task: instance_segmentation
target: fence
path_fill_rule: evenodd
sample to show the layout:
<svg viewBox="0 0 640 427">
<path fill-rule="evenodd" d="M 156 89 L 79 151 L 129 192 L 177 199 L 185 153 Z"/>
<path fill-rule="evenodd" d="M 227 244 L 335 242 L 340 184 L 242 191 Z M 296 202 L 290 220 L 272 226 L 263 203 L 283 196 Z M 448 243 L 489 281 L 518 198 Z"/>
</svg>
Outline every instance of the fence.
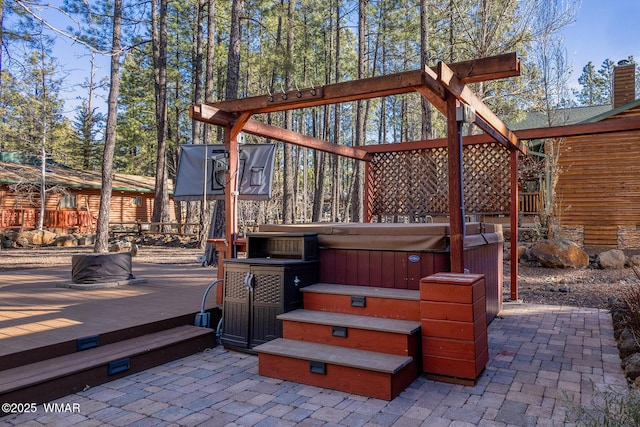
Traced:
<svg viewBox="0 0 640 427">
<path fill-rule="evenodd" d="M 171 222 L 167 223 L 134 221 L 132 222 L 109 222 L 110 232 L 114 233 L 154 234 L 199 235 L 200 223 L 183 223 Z M 88 212 L 84 211 L 68 211 L 46 210 L 44 216 L 43 229 L 67 232 L 95 232 L 96 224 Z M 40 211 L 36 209 L 0 209 L 0 230 L 14 230 L 23 231 L 37 229 L 40 216 Z"/>
</svg>

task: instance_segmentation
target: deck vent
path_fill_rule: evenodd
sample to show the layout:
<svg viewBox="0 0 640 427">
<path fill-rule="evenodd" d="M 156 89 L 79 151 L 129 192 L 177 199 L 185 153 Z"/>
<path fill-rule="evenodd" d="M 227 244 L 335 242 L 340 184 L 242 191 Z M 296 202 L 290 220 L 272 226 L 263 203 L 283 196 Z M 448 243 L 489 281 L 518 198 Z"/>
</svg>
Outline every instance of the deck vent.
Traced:
<svg viewBox="0 0 640 427">
<path fill-rule="evenodd" d="M 310 361 L 310 372 L 316 374 L 322 375 L 326 375 L 326 363 L 317 361 Z"/>
<path fill-rule="evenodd" d="M 100 336 L 96 335 L 95 336 L 91 336 L 77 339 L 77 351 L 81 351 L 99 346 L 99 337 Z"/>
<path fill-rule="evenodd" d="M 366 307 L 366 297 L 364 296 L 351 296 L 351 306 L 354 307 Z"/>
<path fill-rule="evenodd" d="M 348 333 L 347 331 L 347 327 L 339 326 L 332 326 L 332 336 L 334 337 L 347 338 Z"/>
<path fill-rule="evenodd" d="M 108 368 L 108 374 L 109 376 L 118 374 L 119 373 L 124 372 L 130 369 L 130 358 L 124 358 L 119 360 L 115 361 L 109 363 Z"/>
</svg>

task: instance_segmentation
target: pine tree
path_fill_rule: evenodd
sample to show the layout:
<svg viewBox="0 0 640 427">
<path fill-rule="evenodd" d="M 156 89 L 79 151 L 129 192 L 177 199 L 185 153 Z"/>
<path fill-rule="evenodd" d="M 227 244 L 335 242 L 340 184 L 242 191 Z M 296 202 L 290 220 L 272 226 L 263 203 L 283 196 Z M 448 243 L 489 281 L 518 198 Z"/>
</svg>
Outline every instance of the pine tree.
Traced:
<svg viewBox="0 0 640 427">
<path fill-rule="evenodd" d="M 604 80 L 602 73 L 596 72 L 595 67 L 590 60 L 582 69 L 582 73 L 578 79 L 578 81 L 582 88 L 576 95 L 578 102 L 584 106 L 590 106 L 601 105 L 605 103 L 607 98 L 606 91 L 607 93 L 606 87 L 608 82 Z"/>
</svg>

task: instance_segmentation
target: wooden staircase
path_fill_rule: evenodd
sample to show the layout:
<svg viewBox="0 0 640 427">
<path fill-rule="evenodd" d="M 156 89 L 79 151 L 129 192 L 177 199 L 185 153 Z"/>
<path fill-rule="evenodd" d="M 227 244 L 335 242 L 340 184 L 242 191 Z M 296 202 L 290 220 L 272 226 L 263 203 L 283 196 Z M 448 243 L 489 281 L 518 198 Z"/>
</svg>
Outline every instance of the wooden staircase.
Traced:
<svg viewBox="0 0 640 427">
<path fill-rule="evenodd" d="M 387 400 L 393 399 L 421 374 L 420 339 L 420 314 L 419 291 L 369 287 L 325 284 L 320 283 L 303 288 L 303 308 L 277 316 L 283 326 L 283 337 L 253 348 L 259 354 L 259 374 L 266 376 Z"/>
<path fill-rule="evenodd" d="M 15 355 L 10 355 L 0 359 L 0 402 L 25 402 L 42 403 L 100 384 L 168 362 L 216 346 L 215 330 L 182 323 L 175 325 L 175 321 L 163 321 L 76 340 L 30 351 L 21 364 Z M 193 314 L 187 317 L 192 323 Z M 178 323 L 184 320 L 177 318 Z"/>
</svg>

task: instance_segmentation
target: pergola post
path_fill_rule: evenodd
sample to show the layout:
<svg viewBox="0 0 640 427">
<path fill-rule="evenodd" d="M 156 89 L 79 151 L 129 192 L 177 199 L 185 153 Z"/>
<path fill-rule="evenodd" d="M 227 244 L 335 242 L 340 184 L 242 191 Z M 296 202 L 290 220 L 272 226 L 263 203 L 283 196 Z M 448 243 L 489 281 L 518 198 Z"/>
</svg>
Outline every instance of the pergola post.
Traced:
<svg viewBox="0 0 640 427">
<path fill-rule="evenodd" d="M 456 119 L 456 109 L 459 103 L 453 95 L 447 94 L 446 98 L 447 110 L 447 131 L 448 147 L 447 151 L 448 163 L 449 199 L 450 227 L 450 268 L 452 273 L 464 273 L 464 224 L 463 205 L 462 182 L 462 150 L 460 128 Z"/>
<path fill-rule="evenodd" d="M 518 238 L 519 234 L 518 230 L 519 222 L 519 205 L 518 182 L 518 168 L 519 152 L 516 150 L 511 150 L 510 155 L 511 195 L 510 222 L 510 300 L 518 300 Z"/>
</svg>

